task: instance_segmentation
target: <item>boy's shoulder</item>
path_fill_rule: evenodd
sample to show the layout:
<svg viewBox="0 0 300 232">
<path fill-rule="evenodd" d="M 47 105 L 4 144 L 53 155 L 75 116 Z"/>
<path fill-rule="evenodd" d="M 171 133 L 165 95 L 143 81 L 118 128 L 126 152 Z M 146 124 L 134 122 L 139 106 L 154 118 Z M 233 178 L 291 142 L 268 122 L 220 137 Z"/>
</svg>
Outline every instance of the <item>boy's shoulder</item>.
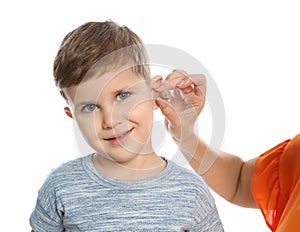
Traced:
<svg viewBox="0 0 300 232">
<path fill-rule="evenodd" d="M 82 162 L 90 156 L 85 156 L 87 157 L 82 157 L 76 158 L 72 160 L 65 162 L 61 164 L 55 168 L 51 170 L 50 175 L 68 174 L 74 173 L 74 171 L 79 171 L 83 169 L 82 166 Z"/>
<path fill-rule="evenodd" d="M 208 186 L 202 177 L 192 170 L 189 165 L 183 166 L 177 164 L 171 161 L 168 161 L 173 170 L 170 181 L 168 184 L 169 189 L 177 189 L 184 196 L 196 196 L 196 197 L 201 204 L 199 205 L 204 205 L 208 208 L 206 209 L 210 209 L 214 208 L 214 199 L 212 195 Z"/>
<path fill-rule="evenodd" d="M 172 175 L 174 180 L 181 182 L 185 184 L 188 184 L 196 186 L 205 186 L 206 188 L 206 184 L 202 177 L 192 170 L 189 165 L 182 166 L 176 163 L 171 160 L 168 160 L 169 165 L 172 167 L 173 171 Z"/>
<path fill-rule="evenodd" d="M 68 182 L 73 182 L 78 179 L 77 177 L 83 176 L 86 172 L 83 166 L 83 162 L 88 159 L 89 159 L 90 155 L 85 157 L 81 157 L 65 162 L 61 164 L 57 167 L 52 169 L 48 175 L 44 183 L 44 188 L 46 186 L 45 185 L 54 186 L 62 185 Z"/>
</svg>

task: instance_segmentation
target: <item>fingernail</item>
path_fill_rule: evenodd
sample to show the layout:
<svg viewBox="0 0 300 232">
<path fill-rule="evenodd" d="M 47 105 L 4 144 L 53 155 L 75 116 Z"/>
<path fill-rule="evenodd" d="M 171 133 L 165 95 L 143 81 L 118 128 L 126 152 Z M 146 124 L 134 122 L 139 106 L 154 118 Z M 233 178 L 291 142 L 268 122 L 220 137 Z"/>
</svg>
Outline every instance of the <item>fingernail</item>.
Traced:
<svg viewBox="0 0 300 232">
<path fill-rule="evenodd" d="M 165 108 L 167 105 L 165 102 L 158 100 L 156 100 L 157 105 L 161 108 Z"/>
<path fill-rule="evenodd" d="M 184 80 L 180 80 L 177 84 L 176 86 L 180 87 L 181 86 L 186 82 Z"/>
</svg>

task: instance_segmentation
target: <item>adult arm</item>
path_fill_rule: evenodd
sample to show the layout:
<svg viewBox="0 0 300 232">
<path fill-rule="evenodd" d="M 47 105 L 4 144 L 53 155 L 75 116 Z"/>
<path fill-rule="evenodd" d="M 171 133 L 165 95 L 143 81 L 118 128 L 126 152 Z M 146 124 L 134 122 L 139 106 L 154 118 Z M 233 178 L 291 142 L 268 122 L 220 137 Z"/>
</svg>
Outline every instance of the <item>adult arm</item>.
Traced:
<svg viewBox="0 0 300 232">
<path fill-rule="evenodd" d="M 184 142 L 179 146 L 184 156 L 189 159 L 189 163 L 194 170 L 205 179 L 206 183 L 218 194 L 228 201 L 234 204 L 245 207 L 258 208 L 252 194 L 251 185 L 253 170 L 255 159 L 244 161 L 239 157 L 235 155 L 222 151 L 216 151 L 212 149 L 202 140 L 195 135 L 189 138 L 189 142 Z M 196 149 L 190 150 L 189 148 L 195 146 L 189 143 L 193 143 L 197 144 Z"/>
<path fill-rule="evenodd" d="M 212 149 L 200 138 L 194 132 L 194 125 L 205 104 L 206 86 L 206 81 L 204 75 L 191 75 L 179 70 L 175 70 L 167 77 L 164 83 L 168 83 L 167 85 L 169 89 L 180 89 L 184 96 L 177 95 L 169 101 L 164 101 L 164 99 L 157 99 L 157 103 L 165 117 L 165 125 L 168 130 L 193 169 L 204 178 L 208 185 L 218 194 L 228 201 L 239 206 L 256 208 L 257 206 L 253 198 L 251 188 L 251 182 L 255 158 L 246 162 L 237 156 L 223 151 L 216 151 Z M 162 89 L 157 90 L 162 91 Z"/>
</svg>

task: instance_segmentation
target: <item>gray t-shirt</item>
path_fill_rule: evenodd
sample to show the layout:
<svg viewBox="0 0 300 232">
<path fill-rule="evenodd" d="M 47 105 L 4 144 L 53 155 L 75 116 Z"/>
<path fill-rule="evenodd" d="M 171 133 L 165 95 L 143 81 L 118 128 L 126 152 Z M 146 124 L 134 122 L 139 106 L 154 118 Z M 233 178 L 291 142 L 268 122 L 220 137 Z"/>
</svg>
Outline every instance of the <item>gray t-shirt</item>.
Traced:
<svg viewBox="0 0 300 232">
<path fill-rule="evenodd" d="M 68 231 L 157 231 L 210 231 L 215 232 L 224 231 L 214 200 L 207 186 L 201 178 L 193 172 L 183 168 L 168 160 L 166 168 L 160 174 L 141 180 L 124 181 L 108 178 L 95 169 L 90 155 L 63 164 L 51 172 L 39 191 L 37 202 L 30 218 L 30 224 L 35 232 Z"/>
</svg>

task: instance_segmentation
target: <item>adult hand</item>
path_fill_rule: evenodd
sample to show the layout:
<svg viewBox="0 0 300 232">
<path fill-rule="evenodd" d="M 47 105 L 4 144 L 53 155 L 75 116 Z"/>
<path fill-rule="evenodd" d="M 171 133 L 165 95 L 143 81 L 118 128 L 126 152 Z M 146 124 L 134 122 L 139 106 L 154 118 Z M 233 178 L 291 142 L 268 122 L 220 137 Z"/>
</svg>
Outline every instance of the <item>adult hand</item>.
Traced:
<svg viewBox="0 0 300 232">
<path fill-rule="evenodd" d="M 176 143 L 180 144 L 194 134 L 194 125 L 205 104 L 206 88 L 206 80 L 204 75 L 200 74 L 187 74 L 186 72 L 179 70 L 175 70 L 168 75 L 164 81 L 162 81 L 160 86 L 153 89 L 158 93 L 158 97 L 156 98 L 156 102 L 165 117 L 165 124 L 166 128 L 172 136 Z M 166 91 L 170 91 L 171 94 L 166 94 Z M 162 79 L 162 76 L 155 76 L 157 77 Z"/>
</svg>

